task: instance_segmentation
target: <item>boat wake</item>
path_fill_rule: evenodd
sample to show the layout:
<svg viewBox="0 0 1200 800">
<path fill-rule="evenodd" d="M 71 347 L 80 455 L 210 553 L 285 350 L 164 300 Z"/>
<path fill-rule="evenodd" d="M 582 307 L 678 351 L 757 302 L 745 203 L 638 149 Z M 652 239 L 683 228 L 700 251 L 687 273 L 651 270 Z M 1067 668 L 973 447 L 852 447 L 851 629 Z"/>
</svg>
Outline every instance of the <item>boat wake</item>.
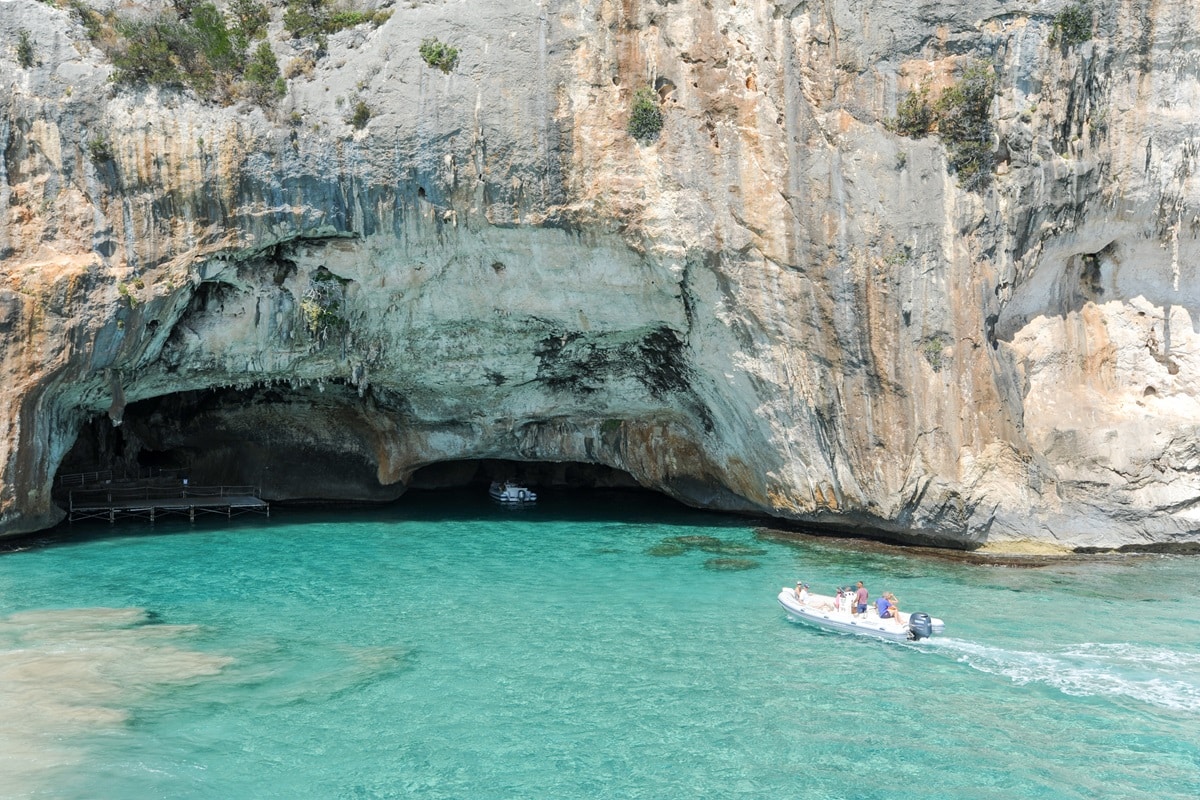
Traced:
<svg viewBox="0 0 1200 800">
<path fill-rule="evenodd" d="M 1043 684 L 1073 696 L 1091 696 L 1133 700 L 1160 708 L 1191 713 L 1200 713 L 1200 653 L 1184 652 L 1119 643 L 1091 643 L 1073 644 L 1053 652 L 1015 651 L 949 637 L 920 642 L 921 647 L 947 654 L 981 672 L 1007 677 L 1016 685 Z"/>
</svg>

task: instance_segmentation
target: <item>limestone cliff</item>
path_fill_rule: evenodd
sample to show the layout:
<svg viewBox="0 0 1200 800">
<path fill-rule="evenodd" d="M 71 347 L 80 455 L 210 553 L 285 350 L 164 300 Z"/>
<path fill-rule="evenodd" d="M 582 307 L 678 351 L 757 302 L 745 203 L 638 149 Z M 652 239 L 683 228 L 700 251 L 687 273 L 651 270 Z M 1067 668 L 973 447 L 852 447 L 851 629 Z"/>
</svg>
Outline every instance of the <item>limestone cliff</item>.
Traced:
<svg viewBox="0 0 1200 800">
<path fill-rule="evenodd" d="M 1200 336 L 1197 332 L 1200 192 L 1194 172 L 1200 104 L 1200 18 L 1185 0 L 1095 0 L 1092 38 L 1070 45 L 1050 35 L 1063 2 L 832 0 L 417 0 L 395 4 L 387 21 L 331 33 L 324 52 L 282 30 L 283 6 L 273 8 L 268 39 L 290 79 L 277 107 L 215 103 L 182 89 L 113 86 L 110 64 L 69 8 L 28 0 L 0 0 L 0 398 L 0 532 L 34 531 L 61 518 L 50 491 L 60 466 L 157 452 L 212 478 L 257 482 L 271 498 L 395 498 L 421 466 L 469 458 L 603 464 L 692 504 L 870 531 L 882 536 L 965 548 L 1030 539 L 1083 548 L 1200 541 Z M 978 191 L 959 186 L 940 136 L 900 137 L 888 123 L 909 91 L 947 87 L 967 64 L 985 64 L 998 79 L 992 113 L 995 178 Z M 657 141 L 638 143 L 625 131 L 634 92 L 655 88 L 666 123 Z M 422 39 L 435 36 L 459 48 L 459 62 L 445 74 L 417 55 Z M 370 119 L 349 119 L 360 102 Z"/>
</svg>

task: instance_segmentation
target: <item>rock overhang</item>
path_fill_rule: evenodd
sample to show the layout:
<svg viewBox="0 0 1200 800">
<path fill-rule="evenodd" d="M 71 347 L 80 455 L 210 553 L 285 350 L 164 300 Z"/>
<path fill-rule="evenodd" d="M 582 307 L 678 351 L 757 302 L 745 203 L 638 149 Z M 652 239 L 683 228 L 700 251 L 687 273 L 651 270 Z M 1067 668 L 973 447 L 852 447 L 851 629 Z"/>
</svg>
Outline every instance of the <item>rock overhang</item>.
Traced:
<svg viewBox="0 0 1200 800">
<path fill-rule="evenodd" d="M 1191 421 L 1194 352 L 1194 150 L 1184 111 L 1197 83 L 1177 61 L 1200 36 L 1182 4 L 1157 7 L 1153 31 L 1099 24 L 1094 40 L 1076 48 L 1047 46 L 1050 20 L 962 2 L 931 24 L 925 11 L 901 9 L 884 29 L 843 4 L 820 16 L 803 4 L 634 3 L 583 14 L 563 5 L 492 4 L 465 18 L 451 5 L 397 9 L 386 26 L 331 36 L 329 55 L 290 81 L 287 114 L 219 108 L 172 89 L 106 90 L 107 66 L 65 13 L 20 0 L 21 23 L 63 43 L 62 61 L 27 68 L 7 94 L 0 204 L 14 223 L 0 228 L 7 292 L 5 366 L 10 382 L 0 513 L 11 531 L 46 522 L 46 485 L 84 419 L 171 394 L 273 385 L 343 387 L 347 403 L 329 413 L 350 419 L 368 395 L 381 405 L 379 427 L 415 419 L 440 429 L 438 442 L 379 448 L 387 436 L 356 433 L 382 477 L 405 474 L 409 449 L 465 453 L 464 420 L 504 420 L 534 452 L 617 419 L 633 442 L 620 456 L 654 481 L 691 471 L 773 516 L 884 529 L 966 546 L 1038 536 L 1076 547 L 1191 538 Z M 937 136 L 907 140 L 886 127 L 903 93 L 931 75 L 946 86 L 966 61 L 990 63 L 1001 84 L 994 105 L 1000 170 L 987 193 L 956 187 Z M 633 143 L 624 131 L 627 101 L 642 84 L 666 85 L 664 133 L 656 143 Z M 444 75 L 413 56 L 422 35 L 461 35 L 462 68 Z M 375 105 L 370 124 L 355 130 L 344 121 L 347 97 Z M 97 132 L 108 136 L 110 159 L 91 159 L 84 144 Z M 304 42 L 272 35 L 280 56 L 303 55 Z M 1093 410 L 1115 425 L 1061 412 Z M 0 31 L 12 35 L 14 16 L 0 12 Z"/>
</svg>

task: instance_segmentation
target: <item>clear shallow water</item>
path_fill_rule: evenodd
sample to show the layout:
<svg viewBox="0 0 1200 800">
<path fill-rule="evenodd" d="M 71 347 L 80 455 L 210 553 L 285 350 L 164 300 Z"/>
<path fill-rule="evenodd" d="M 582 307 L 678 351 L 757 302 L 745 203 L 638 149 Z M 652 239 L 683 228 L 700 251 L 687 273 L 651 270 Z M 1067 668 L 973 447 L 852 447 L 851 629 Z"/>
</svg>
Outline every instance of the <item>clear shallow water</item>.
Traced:
<svg viewBox="0 0 1200 800">
<path fill-rule="evenodd" d="M 750 523 L 688 511 L 654 498 L 625 495 L 549 496 L 536 510 L 512 512 L 461 494 L 432 494 L 382 511 L 280 515 L 198 525 L 130 523 L 75 542 L 0 555 L 0 797 L 78 798 L 1098 798 L 1194 798 L 1200 795 L 1200 629 L 1194 601 L 1200 559 L 1157 557 L 1020 569 L 973 566 L 809 541 L 791 545 L 758 540 Z M 905 646 L 826 633 L 789 621 L 774 600 L 780 586 L 802 578 L 821 591 L 861 578 L 874 593 L 890 588 L 908 610 L 926 610 L 948 621 L 944 639 Z M 701 534 L 762 550 L 755 569 L 714 572 L 699 549 L 669 558 L 646 553 L 668 537 Z"/>
</svg>

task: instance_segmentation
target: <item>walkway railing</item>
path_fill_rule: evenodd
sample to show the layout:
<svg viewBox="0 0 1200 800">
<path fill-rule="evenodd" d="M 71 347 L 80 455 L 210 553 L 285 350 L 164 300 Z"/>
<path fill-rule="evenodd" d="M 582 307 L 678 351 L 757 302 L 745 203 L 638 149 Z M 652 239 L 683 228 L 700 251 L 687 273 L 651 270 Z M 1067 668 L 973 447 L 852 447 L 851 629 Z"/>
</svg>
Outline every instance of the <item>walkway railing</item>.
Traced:
<svg viewBox="0 0 1200 800">
<path fill-rule="evenodd" d="M 69 494 L 71 509 L 79 506 L 125 504 L 137 500 L 164 500 L 180 498 L 214 498 L 258 496 L 261 488 L 251 485 L 192 486 L 183 485 L 179 487 L 146 486 L 140 487 L 121 487 L 117 486 L 93 489 L 72 490 Z"/>
<path fill-rule="evenodd" d="M 136 469 L 132 474 L 127 470 L 122 470 L 118 475 L 111 469 L 59 475 L 56 482 L 59 487 L 78 486 L 87 486 L 93 484 L 106 484 L 115 481 L 135 481 L 165 478 L 182 479 L 187 473 L 185 469 L 149 467 Z"/>
<path fill-rule="evenodd" d="M 106 518 L 113 522 L 118 515 L 147 516 L 152 522 L 158 514 L 174 513 L 185 514 L 194 520 L 196 513 L 223 513 L 228 516 L 249 511 L 261 512 L 269 515 L 269 504 L 260 498 L 260 487 L 251 485 L 189 486 L 185 483 L 177 486 L 112 486 L 72 490 L 69 494 L 69 520 L 93 518 Z"/>
</svg>

